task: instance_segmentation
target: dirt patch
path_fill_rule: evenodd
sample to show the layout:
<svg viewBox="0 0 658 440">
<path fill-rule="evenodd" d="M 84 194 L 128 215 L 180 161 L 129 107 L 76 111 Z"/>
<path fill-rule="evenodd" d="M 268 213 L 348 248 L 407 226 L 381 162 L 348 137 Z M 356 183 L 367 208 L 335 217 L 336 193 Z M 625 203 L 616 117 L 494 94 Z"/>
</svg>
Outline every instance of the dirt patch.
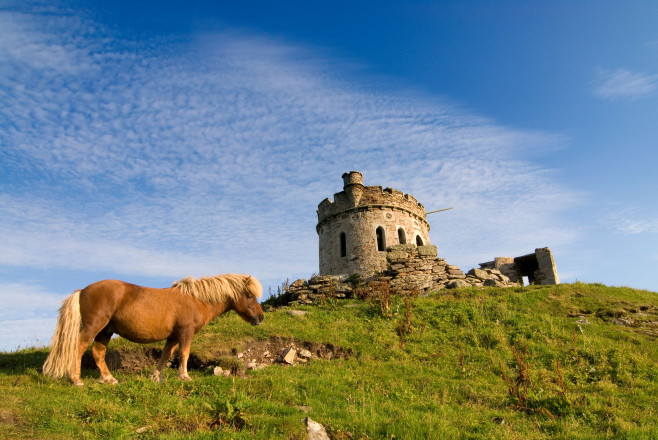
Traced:
<svg viewBox="0 0 658 440">
<path fill-rule="evenodd" d="M 218 366 L 232 375 L 243 375 L 245 370 L 258 370 L 276 363 L 292 365 L 302 364 L 318 360 L 346 359 L 354 355 L 352 349 L 345 349 L 329 343 L 321 343 L 304 341 L 276 336 L 272 336 L 265 340 L 255 340 L 247 342 L 241 347 L 228 350 L 218 350 L 210 353 L 200 354 L 192 352 L 188 361 L 188 370 L 195 370 L 213 369 Z M 136 348 L 114 350 L 110 348 L 106 355 L 106 362 L 111 371 L 138 372 L 144 370 L 153 370 L 163 350 L 156 348 L 141 348 L 137 345 Z M 82 360 L 82 369 L 95 369 L 96 365 L 90 352 L 86 352 Z M 177 369 L 179 363 L 177 351 L 166 366 Z"/>
<path fill-rule="evenodd" d="M 19 419 L 17 415 L 11 411 L 5 410 L 0 410 L 0 425 L 7 425 L 18 426 L 19 424 Z"/>
</svg>

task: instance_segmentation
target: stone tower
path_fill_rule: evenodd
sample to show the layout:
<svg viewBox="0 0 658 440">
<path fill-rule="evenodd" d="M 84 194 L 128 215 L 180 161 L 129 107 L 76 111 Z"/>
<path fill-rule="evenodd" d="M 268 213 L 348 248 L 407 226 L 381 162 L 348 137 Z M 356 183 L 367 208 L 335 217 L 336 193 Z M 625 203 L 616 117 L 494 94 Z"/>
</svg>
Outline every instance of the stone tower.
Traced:
<svg viewBox="0 0 658 440">
<path fill-rule="evenodd" d="M 429 225 L 427 221 L 424 207 L 412 196 L 391 188 L 384 189 L 380 186 L 363 186 L 363 175 L 355 170 L 342 175 L 344 183 L 343 191 L 333 195 L 335 200 L 325 199 L 318 206 L 318 223 L 316 229 L 319 236 L 319 265 L 320 275 L 348 275 L 356 273 L 366 278 L 387 268 L 386 252 L 387 247 L 399 244 L 410 244 L 418 246 L 429 245 Z"/>
</svg>

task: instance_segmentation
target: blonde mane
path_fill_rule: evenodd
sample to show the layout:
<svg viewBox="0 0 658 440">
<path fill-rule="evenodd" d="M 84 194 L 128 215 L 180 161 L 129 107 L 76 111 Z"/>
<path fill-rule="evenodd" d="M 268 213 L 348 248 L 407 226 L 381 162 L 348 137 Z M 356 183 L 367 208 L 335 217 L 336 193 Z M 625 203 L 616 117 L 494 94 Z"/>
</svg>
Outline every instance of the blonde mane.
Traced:
<svg viewBox="0 0 658 440">
<path fill-rule="evenodd" d="M 176 287 L 183 293 L 191 296 L 203 302 L 213 304 L 221 303 L 227 300 L 238 300 L 241 295 L 252 295 L 260 299 L 262 292 L 262 287 L 259 281 L 255 278 L 248 275 L 238 274 L 227 274 L 209 277 L 204 277 L 197 280 L 190 276 L 182 279 L 173 283 L 171 287 Z"/>
</svg>

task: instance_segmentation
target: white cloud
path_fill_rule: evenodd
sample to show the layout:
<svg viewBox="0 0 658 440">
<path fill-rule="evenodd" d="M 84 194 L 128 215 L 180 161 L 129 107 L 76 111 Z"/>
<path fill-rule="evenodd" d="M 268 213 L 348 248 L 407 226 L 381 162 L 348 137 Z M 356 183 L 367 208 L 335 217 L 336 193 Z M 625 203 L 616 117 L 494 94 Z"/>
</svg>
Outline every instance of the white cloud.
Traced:
<svg viewBox="0 0 658 440">
<path fill-rule="evenodd" d="M 592 92 L 596 97 L 610 100 L 619 99 L 638 99 L 652 94 L 658 86 L 658 74 L 649 74 L 631 71 L 624 68 L 617 69 L 598 69 L 597 77 L 593 84 Z"/>
<path fill-rule="evenodd" d="M 0 351 L 13 350 L 20 346 L 25 347 L 42 346 L 47 345 L 54 331 L 59 302 L 68 294 L 55 293 L 39 285 L 12 282 L 0 284 L 0 300 L 3 305 L 0 311 Z"/>
<path fill-rule="evenodd" d="M 11 283 L 0 284 L 0 301 L 2 301 L 3 306 L 0 312 L 0 320 L 6 320 L 18 317 L 16 316 L 26 317 L 25 309 L 30 311 L 29 318 L 51 317 L 56 315 L 59 301 L 65 297 L 60 294 L 54 293 L 43 287 L 38 285 L 18 283 L 13 282 Z"/>
<path fill-rule="evenodd" d="M 67 14 L 2 16 L 0 22 L 13 25 L 0 28 L 0 50 L 11 48 L 11 56 L 0 62 L 0 119 L 8 122 L 0 126 L 0 168 L 7 177 L 0 181 L 0 238 L 3 242 L 0 266 L 85 269 L 158 276 L 232 272 L 249 272 L 268 279 L 317 270 L 316 204 L 342 189 L 341 173 L 355 169 L 363 172 L 367 184 L 396 187 L 417 197 L 429 210 L 455 205 L 455 210 L 431 217 L 432 236 L 449 262 L 473 265 L 485 258 L 518 253 L 571 240 L 575 232 L 561 221 L 561 213 L 573 204 L 577 195 L 556 183 L 550 171 L 522 159 L 531 151 L 552 148 L 564 140 L 551 134 L 510 129 L 433 98 L 409 97 L 399 91 L 374 90 L 340 76 L 351 67 L 308 48 L 288 43 L 228 33 L 201 36 L 186 42 L 149 42 L 139 45 L 115 35 L 85 17 Z"/>
<path fill-rule="evenodd" d="M 17 350 L 23 348 L 43 347 L 48 346 L 55 329 L 56 321 L 55 317 L 47 319 L 30 319 L 4 320 L 0 321 L 0 351 L 8 352 Z"/>
<path fill-rule="evenodd" d="M 615 206 L 602 218 L 603 223 L 609 227 L 619 232 L 635 235 L 649 233 L 658 233 L 658 215 L 649 213 L 634 207 L 623 207 Z"/>
</svg>

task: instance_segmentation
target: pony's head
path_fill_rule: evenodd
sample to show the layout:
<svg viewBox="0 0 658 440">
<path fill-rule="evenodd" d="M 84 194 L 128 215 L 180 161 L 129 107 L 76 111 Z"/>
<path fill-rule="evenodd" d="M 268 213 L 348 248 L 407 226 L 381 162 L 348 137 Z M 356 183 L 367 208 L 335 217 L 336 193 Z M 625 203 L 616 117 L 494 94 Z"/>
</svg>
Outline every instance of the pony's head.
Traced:
<svg viewBox="0 0 658 440">
<path fill-rule="evenodd" d="M 188 277 L 173 283 L 173 287 L 177 288 L 183 293 L 209 304 L 222 304 L 222 311 L 234 310 L 246 321 L 256 325 L 261 323 L 264 318 L 264 313 L 258 301 L 262 294 L 262 285 L 256 278 L 242 274 L 225 274 L 212 277 L 206 277 L 196 280 L 192 277 Z"/>
<path fill-rule="evenodd" d="M 244 277 L 242 295 L 237 295 L 234 299 L 234 309 L 238 314 L 242 318 L 253 325 L 258 325 L 262 323 L 264 319 L 264 313 L 258 301 L 262 294 L 262 284 L 255 278 L 250 276 Z"/>
</svg>

